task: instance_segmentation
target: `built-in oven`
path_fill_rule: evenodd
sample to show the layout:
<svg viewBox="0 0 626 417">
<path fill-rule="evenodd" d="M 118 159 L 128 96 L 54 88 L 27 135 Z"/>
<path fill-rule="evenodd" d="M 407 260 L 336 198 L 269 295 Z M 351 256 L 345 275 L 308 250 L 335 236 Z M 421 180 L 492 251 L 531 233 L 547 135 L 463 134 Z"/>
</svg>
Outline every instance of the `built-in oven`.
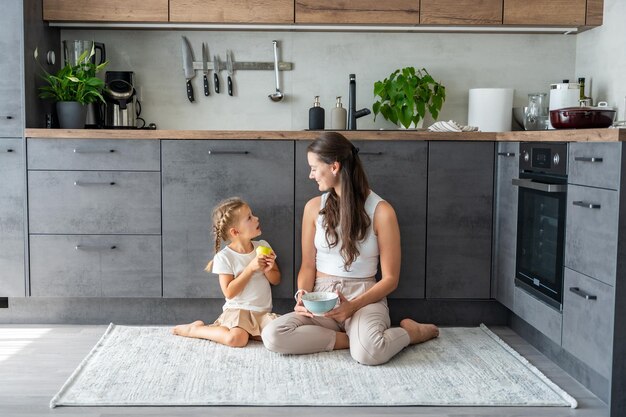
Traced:
<svg viewBox="0 0 626 417">
<path fill-rule="evenodd" d="M 519 178 L 513 179 L 513 184 L 518 186 L 518 209 L 516 271 L 516 285 L 523 288 L 548 304 L 560 310 L 562 305 L 563 285 L 563 266 L 567 181 L 567 143 L 520 143 L 520 167 Z"/>
</svg>

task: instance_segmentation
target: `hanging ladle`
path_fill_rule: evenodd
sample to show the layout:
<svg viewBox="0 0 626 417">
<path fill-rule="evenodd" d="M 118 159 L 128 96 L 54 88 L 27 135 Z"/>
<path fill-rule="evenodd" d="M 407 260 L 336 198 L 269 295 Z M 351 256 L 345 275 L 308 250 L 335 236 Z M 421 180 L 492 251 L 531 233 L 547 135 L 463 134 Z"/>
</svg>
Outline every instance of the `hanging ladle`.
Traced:
<svg viewBox="0 0 626 417">
<path fill-rule="evenodd" d="M 275 40 L 273 41 L 274 57 L 274 64 L 276 84 L 276 89 L 275 93 L 269 94 L 268 96 L 272 101 L 277 102 L 281 101 L 284 97 L 284 94 L 280 90 L 279 73 L 278 62 L 277 41 Z"/>
</svg>

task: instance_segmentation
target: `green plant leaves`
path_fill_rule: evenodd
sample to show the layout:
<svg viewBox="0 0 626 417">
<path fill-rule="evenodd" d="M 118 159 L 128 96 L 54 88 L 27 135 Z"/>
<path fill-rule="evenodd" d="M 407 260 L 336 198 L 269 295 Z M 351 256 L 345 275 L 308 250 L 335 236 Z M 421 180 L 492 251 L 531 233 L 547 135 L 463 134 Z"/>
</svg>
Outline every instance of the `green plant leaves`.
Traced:
<svg viewBox="0 0 626 417">
<path fill-rule="evenodd" d="M 425 117 L 427 110 L 436 121 L 445 100 L 445 87 L 434 80 L 432 76 L 424 68 L 417 70 L 413 67 L 406 67 L 395 71 L 382 81 L 375 81 L 374 86 L 374 96 L 380 98 L 372 106 L 374 114 L 374 121 L 378 114 L 382 114 L 385 119 L 408 128 L 412 122 L 416 124 Z"/>
</svg>

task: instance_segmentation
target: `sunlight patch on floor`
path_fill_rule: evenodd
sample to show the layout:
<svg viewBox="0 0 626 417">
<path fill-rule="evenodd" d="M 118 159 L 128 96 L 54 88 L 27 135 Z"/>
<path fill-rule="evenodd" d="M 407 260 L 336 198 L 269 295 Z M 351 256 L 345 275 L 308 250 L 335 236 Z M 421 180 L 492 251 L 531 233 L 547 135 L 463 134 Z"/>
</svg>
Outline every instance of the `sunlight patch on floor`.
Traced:
<svg viewBox="0 0 626 417">
<path fill-rule="evenodd" d="M 6 328 L 4 329 L 0 329 L 0 362 L 3 362 L 19 352 L 34 341 L 48 333 L 52 329 L 46 328 L 20 328 L 18 329 Z"/>
</svg>

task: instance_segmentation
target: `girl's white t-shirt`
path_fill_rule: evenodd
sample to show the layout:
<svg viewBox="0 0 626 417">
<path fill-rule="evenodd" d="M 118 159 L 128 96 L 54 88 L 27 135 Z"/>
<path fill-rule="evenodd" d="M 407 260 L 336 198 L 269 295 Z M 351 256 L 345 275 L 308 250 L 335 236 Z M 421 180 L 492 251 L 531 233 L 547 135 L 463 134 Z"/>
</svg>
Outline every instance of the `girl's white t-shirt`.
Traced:
<svg viewBox="0 0 626 417">
<path fill-rule="evenodd" d="M 231 299 L 227 298 L 222 310 L 231 309 L 243 309 L 258 312 L 270 312 L 272 309 L 272 297 L 270 284 L 262 271 L 258 271 L 253 274 L 245 288 L 237 295 Z M 252 241 L 253 247 L 253 251 L 246 254 L 239 253 L 231 249 L 227 246 L 215 255 L 213 260 L 212 271 L 215 274 L 226 274 L 233 275 L 235 278 L 241 274 L 249 263 L 257 256 L 256 249 L 259 246 L 272 247 L 264 240 L 257 241 Z"/>
</svg>

